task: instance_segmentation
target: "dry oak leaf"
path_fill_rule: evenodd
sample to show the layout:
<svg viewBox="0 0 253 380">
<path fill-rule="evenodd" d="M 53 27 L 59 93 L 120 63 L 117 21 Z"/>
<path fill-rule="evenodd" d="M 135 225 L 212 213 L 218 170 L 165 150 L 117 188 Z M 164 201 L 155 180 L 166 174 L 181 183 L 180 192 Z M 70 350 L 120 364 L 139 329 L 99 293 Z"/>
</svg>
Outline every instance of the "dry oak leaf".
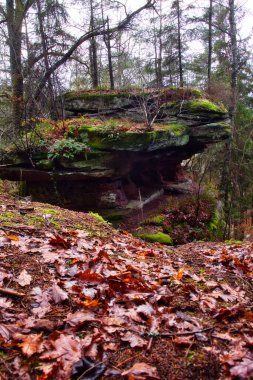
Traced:
<svg viewBox="0 0 253 380">
<path fill-rule="evenodd" d="M 130 345 L 132 348 L 137 347 L 143 347 L 147 345 L 147 342 L 138 335 L 130 332 L 129 330 L 122 338 L 121 336 L 121 340 L 125 341 L 130 343 Z"/>
<path fill-rule="evenodd" d="M 29 357 L 36 353 L 41 352 L 43 349 L 43 341 L 42 334 L 35 334 L 25 335 L 17 333 L 13 336 L 14 340 L 19 340 L 23 341 L 17 345 L 22 348 L 22 353 L 28 357 Z"/>
<path fill-rule="evenodd" d="M 192 336 L 176 336 L 173 340 L 173 342 L 177 344 L 177 345 L 188 346 L 192 344 L 193 340 Z"/>
<path fill-rule="evenodd" d="M 51 296 L 53 301 L 57 304 L 67 299 L 68 299 L 68 294 L 56 284 L 54 284 L 51 289 Z"/>
<path fill-rule="evenodd" d="M 67 367 L 72 364 L 76 362 L 81 358 L 82 354 L 81 350 L 82 346 L 80 339 L 76 338 L 72 335 L 62 333 L 58 332 L 55 332 L 49 336 L 48 343 L 54 350 L 47 350 L 41 357 L 41 359 L 50 360 L 54 359 L 59 360 L 63 360 L 69 364 L 65 363 Z M 56 336 L 54 335 L 59 335 L 56 340 L 51 339 Z"/>
<path fill-rule="evenodd" d="M 10 301 L 6 298 L 0 297 L 0 308 L 5 308 L 3 309 L 11 308 L 13 304 L 12 305 L 12 301 Z"/>
<path fill-rule="evenodd" d="M 140 363 L 135 363 L 130 369 L 121 373 L 122 376 L 128 376 L 128 377 L 136 380 L 155 379 L 159 379 L 161 378 L 157 376 L 157 371 L 156 367 L 153 367 L 143 362 L 138 362 Z"/>
<path fill-rule="evenodd" d="M 239 379 L 248 380 L 252 379 L 253 373 L 253 361 L 252 359 L 244 358 L 241 363 L 238 364 L 233 367 L 230 371 L 231 375 Z"/>
<path fill-rule="evenodd" d="M 70 326 L 74 326 L 81 325 L 85 322 L 87 321 L 90 322 L 96 321 L 97 322 L 101 322 L 101 320 L 96 318 L 94 314 L 94 313 L 87 311 L 88 312 L 78 311 L 72 314 L 70 312 L 65 320 Z"/>
<path fill-rule="evenodd" d="M 2 336 L 5 340 L 9 340 L 12 336 L 18 329 L 18 327 L 14 325 L 8 325 L 0 324 L 0 336 Z"/>
<path fill-rule="evenodd" d="M 12 241 L 19 241 L 19 237 L 15 235 L 6 235 L 6 238 Z"/>
<path fill-rule="evenodd" d="M 184 269 L 182 268 L 180 269 L 179 270 L 174 276 L 173 276 L 176 280 L 181 281 L 183 277 L 184 273 Z"/>
<path fill-rule="evenodd" d="M 71 247 L 71 243 L 59 235 L 56 234 L 54 237 L 49 240 L 49 243 L 53 245 L 59 245 L 65 248 L 66 249 L 67 249 Z"/>
<path fill-rule="evenodd" d="M 24 287 L 25 286 L 30 285 L 30 284 L 32 280 L 32 276 L 28 274 L 28 272 L 24 269 L 17 278 L 16 280 L 20 286 Z"/>
</svg>

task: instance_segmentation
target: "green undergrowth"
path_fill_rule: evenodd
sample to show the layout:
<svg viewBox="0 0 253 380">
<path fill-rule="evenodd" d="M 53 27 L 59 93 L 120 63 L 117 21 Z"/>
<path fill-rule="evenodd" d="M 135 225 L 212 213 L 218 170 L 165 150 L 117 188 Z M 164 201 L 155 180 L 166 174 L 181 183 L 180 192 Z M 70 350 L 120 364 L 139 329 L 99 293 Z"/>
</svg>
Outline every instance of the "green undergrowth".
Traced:
<svg viewBox="0 0 253 380">
<path fill-rule="evenodd" d="M 8 190 L 9 181 L 0 181 L 0 205 L 8 204 L 11 209 L 0 210 L 0 220 L 1 228 L 9 230 L 16 230 L 18 235 L 18 230 L 24 228 L 25 226 L 29 226 L 39 230 L 42 229 L 48 230 L 53 233 L 62 233 L 63 230 L 72 231 L 76 229 L 84 230 L 89 236 L 102 238 L 111 234 L 112 227 L 99 214 L 91 212 L 89 213 L 79 213 L 58 207 L 59 206 L 50 205 L 34 202 L 27 202 L 24 198 L 11 195 Z M 12 186 L 9 188 L 13 190 Z"/>
<path fill-rule="evenodd" d="M 91 216 L 98 221 L 103 224 L 108 224 L 108 223 L 100 214 L 92 212 L 89 212 L 90 217 Z"/>
<path fill-rule="evenodd" d="M 143 221 L 142 224 L 140 235 L 161 233 L 165 234 L 171 238 L 174 245 L 183 244 L 193 241 L 210 241 L 222 240 L 222 235 L 224 224 L 221 213 L 217 208 L 216 201 L 212 196 L 206 194 L 192 195 L 181 197 L 171 197 L 167 205 L 164 205 L 158 214 Z"/>
<path fill-rule="evenodd" d="M 167 245 L 173 245 L 173 241 L 171 237 L 167 234 L 162 232 L 157 232 L 155 233 L 144 233 L 136 234 L 136 236 L 148 242 L 155 243 L 155 242 Z"/>
</svg>

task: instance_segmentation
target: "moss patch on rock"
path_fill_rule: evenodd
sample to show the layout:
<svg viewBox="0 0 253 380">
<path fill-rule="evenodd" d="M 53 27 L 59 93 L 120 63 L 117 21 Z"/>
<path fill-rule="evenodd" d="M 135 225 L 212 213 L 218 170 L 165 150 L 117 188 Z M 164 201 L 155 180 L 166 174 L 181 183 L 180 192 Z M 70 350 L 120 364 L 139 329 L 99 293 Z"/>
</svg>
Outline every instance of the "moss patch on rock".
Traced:
<svg viewBox="0 0 253 380">
<path fill-rule="evenodd" d="M 111 131 L 106 130 L 106 128 L 97 127 L 93 128 L 89 126 L 81 126 L 81 135 L 84 140 L 88 141 L 88 145 L 92 148 L 100 150 L 115 150 L 138 151 L 151 151 L 159 149 L 164 149 L 173 146 L 180 146 L 185 145 L 189 142 L 188 128 L 182 123 L 174 123 L 166 125 L 160 126 L 155 126 L 154 130 L 141 132 L 137 131 L 130 131 L 122 132 L 115 129 Z"/>
<path fill-rule="evenodd" d="M 173 245 L 173 241 L 171 237 L 169 235 L 162 232 L 157 232 L 155 233 L 144 233 L 136 235 L 137 236 L 145 241 L 155 243 L 155 242 L 167 245 Z"/>
</svg>

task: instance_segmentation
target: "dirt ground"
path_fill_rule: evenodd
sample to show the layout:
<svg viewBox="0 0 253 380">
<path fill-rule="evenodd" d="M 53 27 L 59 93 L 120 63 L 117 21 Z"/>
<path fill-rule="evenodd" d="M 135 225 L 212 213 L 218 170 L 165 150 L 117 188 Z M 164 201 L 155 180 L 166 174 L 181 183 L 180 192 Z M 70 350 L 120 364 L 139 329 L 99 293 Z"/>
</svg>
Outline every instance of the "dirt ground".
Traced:
<svg viewBox="0 0 253 380">
<path fill-rule="evenodd" d="M 74 379 L 127 379 L 132 380 L 151 379 L 253 379 L 253 243 L 233 244 L 195 242 L 175 248 L 167 248 L 158 244 L 148 244 L 134 237 L 125 230 L 116 230 L 101 220 L 96 215 L 79 213 L 44 204 L 18 201 L 6 196 L 0 197 L 0 379 L 37 379 Z"/>
</svg>

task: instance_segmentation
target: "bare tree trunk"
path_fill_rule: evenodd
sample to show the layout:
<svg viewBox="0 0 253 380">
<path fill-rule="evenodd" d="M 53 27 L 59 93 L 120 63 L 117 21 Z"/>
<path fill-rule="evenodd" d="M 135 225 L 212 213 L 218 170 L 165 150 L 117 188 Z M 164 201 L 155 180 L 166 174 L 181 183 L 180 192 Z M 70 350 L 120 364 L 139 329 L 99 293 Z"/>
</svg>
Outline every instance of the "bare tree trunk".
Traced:
<svg viewBox="0 0 253 380">
<path fill-rule="evenodd" d="M 178 53 L 179 69 L 180 87 L 182 87 L 184 86 L 183 75 L 182 56 L 182 50 L 181 31 L 181 13 L 180 4 L 180 0 L 176 0 L 176 4 L 177 20 L 177 31 L 178 49 Z"/>
<path fill-rule="evenodd" d="M 41 0 L 36 0 L 37 7 L 38 11 L 38 15 L 39 27 L 41 39 L 43 54 L 44 63 L 46 71 L 50 70 L 50 65 L 48 55 L 47 42 L 47 38 L 44 29 L 43 23 L 43 19 L 41 5 Z M 50 99 L 49 100 L 50 114 L 52 119 L 57 119 L 57 111 L 55 101 L 55 97 L 54 88 L 51 77 L 49 77 L 48 80 L 48 86 Z"/>
<path fill-rule="evenodd" d="M 223 177 L 224 201 L 224 206 L 226 214 L 226 225 L 224 235 L 224 237 L 230 237 L 231 229 L 231 216 L 232 208 L 234 200 L 234 192 L 235 184 L 237 180 L 235 172 L 231 174 L 232 168 L 232 155 L 233 143 L 236 137 L 236 131 L 235 118 L 237 107 L 237 92 L 238 70 L 238 55 L 237 38 L 237 34 L 235 18 L 235 7 L 234 0 L 229 0 L 229 26 L 230 30 L 229 32 L 231 47 L 231 79 L 232 99 L 230 111 L 231 117 L 232 135 L 230 141 L 226 145 L 226 151 L 224 163 Z"/>
<path fill-rule="evenodd" d="M 97 45 L 95 36 L 92 36 L 90 40 L 90 61 L 91 71 L 92 87 L 94 88 L 98 87 L 99 83 L 98 73 L 98 69 L 97 50 Z M 93 0 L 90 0 L 90 29 L 92 33 L 95 29 L 94 17 L 94 13 Z"/>
<path fill-rule="evenodd" d="M 111 90 L 114 90 L 115 86 L 114 81 L 114 76 L 113 69 L 112 56 L 111 47 L 110 34 L 109 29 L 110 31 L 109 17 L 107 17 L 107 22 L 106 20 L 107 27 L 106 32 L 104 35 L 104 41 L 107 49 L 108 65 L 109 74 L 110 82 L 110 86 Z"/>
<path fill-rule="evenodd" d="M 213 40 L 212 42 L 213 36 L 213 31 L 212 27 L 213 17 L 213 0 L 210 0 L 208 19 L 208 27 L 209 25 L 208 34 L 208 76 L 208 93 L 210 90 L 211 81 L 212 67 L 212 58 Z"/>
<path fill-rule="evenodd" d="M 37 100 L 40 97 L 41 93 L 47 82 L 49 77 L 60 67 L 71 58 L 71 57 L 78 47 L 82 45 L 85 41 L 89 41 L 93 37 L 99 36 L 100 35 L 104 36 L 104 30 L 98 27 L 95 31 L 90 31 L 79 37 L 67 51 L 63 53 L 62 57 L 53 64 L 48 71 L 46 71 L 44 75 L 41 79 L 33 98 Z M 110 28 L 109 32 L 111 33 L 123 31 L 134 18 L 138 14 L 143 10 L 153 7 L 153 3 L 152 0 L 148 0 L 147 3 L 142 6 L 135 11 L 129 14 L 121 21 L 114 27 Z"/>
<path fill-rule="evenodd" d="M 238 68 L 238 55 L 237 38 L 237 34 L 235 18 L 235 7 L 234 0 L 229 0 L 229 18 L 230 30 L 231 52 L 232 57 L 231 70 L 231 77 L 232 99 L 232 103 L 231 112 L 233 118 L 235 116 L 237 99 L 237 90 Z"/>
<path fill-rule="evenodd" d="M 22 25 L 24 14 L 24 7 L 21 1 L 16 1 L 14 6 L 14 0 L 6 0 L 6 12 L 7 18 L 8 38 L 8 42 L 10 54 L 10 67 L 12 90 L 12 119 L 14 127 L 16 130 L 20 128 L 22 121 L 24 113 L 24 89 L 22 69 L 22 33 Z"/>
</svg>

